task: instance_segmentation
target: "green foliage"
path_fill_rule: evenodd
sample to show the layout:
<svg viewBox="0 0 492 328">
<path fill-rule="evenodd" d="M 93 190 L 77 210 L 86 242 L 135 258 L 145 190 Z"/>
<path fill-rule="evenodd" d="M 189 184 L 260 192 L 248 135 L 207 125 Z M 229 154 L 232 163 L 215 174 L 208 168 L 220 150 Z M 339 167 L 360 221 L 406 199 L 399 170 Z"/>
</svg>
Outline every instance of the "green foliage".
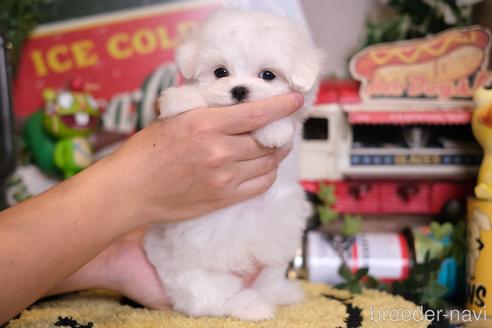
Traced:
<svg viewBox="0 0 492 328">
<path fill-rule="evenodd" d="M 443 308 L 446 304 L 443 298 L 447 291 L 447 287 L 442 285 L 438 281 L 438 275 L 443 261 L 452 256 L 456 261 L 458 265 L 464 264 L 464 260 L 467 252 L 466 233 L 466 220 L 461 220 L 454 226 L 449 223 L 440 224 L 436 222 L 431 222 L 431 231 L 434 238 L 441 240 L 449 236 L 450 242 L 440 252 L 431 254 L 427 252 L 422 263 L 415 263 L 411 269 L 408 278 L 402 281 L 396 281 L 389 285 L 382 283 L 368 274 L 368 268 L 359 269 L 356 273 L 352 273 L 346 263 L 341 264 L 338 272 L 344 281 L 334 287 L 342 289 L 347 289 L 353 293 L 360 293 L 364 287 L 388 291 L 394 294 L 400 295 L 414 302 L 421 304 L 425 304 L 433 308 Z"/>
<path fill-rule="evenodd" d="M 348 237 L 353 236 L 360 232 L 362 229 L 362 220 L 360 216 L 346 215 L 345 214 L 343 221 L 341 232 L 343 236 Z"/>
<path fill-rule="evenodd" d="M 431 258 L 428 252 L 423 263 L 416 263 L 411 270 L 409 276 L 406 280 L 394 282 L 391 287 L 391 292 L 402 296 L 414 302 L 421 304 L 427 304 L 431 307 L 436 308 L 441 307 L 445 304 L 442 298 L 447 291 L 447 287 L 440 285 L 437 281 L 438 274 L 443 258 Z"/>
<path fill-rule="evenodd" d="M 467 236 L 467 228 L 465 220 L 460 220 L 454 227 L 450 237 L 450 243 L 446 247 L 443 253 L 442 258 L 453 257 L 458 265 L 464 265 L 467 254 L 468 249 Z"/>
<path fill-rule="evenodd" d="M 446 293 L 448 289 L 447 287 L 442 285 L 436 280 L 429 280 L 426 286 L 422 290 L 422 294 L 420 298 L 420 304 L 428 304 L 432 308 L 441 308 L 445 306 L 445 301 L 444 303 L 443 298 Z"/>
<path fill-rule="evenodd" d="M 368 268 L 362 268 L 353 273 L 351 271 L 346 264 L 342 264 L 338 271 L 339 275 L 346 281 L 335 286 L 335 287 L 339 289 L 347 289 L 353 293 L 362 293 L 362 286 L 361 281 L 363 277 L 367 275 L 368 271 Z"/>
<path fill-rule="evenodd" d="M 451 234 L 453 230 L 453 228 L 452 224 L 448 222 L 441 224 L 437 222 L 433 221 L 430 225 L 430 229 L 432 234 L 435 239 L 440 240 L 444 239 L 446 236 Z"/>
<path fill-rule="evenodd" d="M 331 222 L 339 219 L 339 214 L 331 208 L 327 207 L 323 205 L 318 205 L 316 208 L 319 216 L 320 222 L 323 224 L 327 224 Z"/>
<path fill-rule="evenodd" d="M 0 35 L 6 39 L 10 65 L 15 68 L 19 60 L 23 42 L 38 23 L 40 18 L 40 6 L 45 0 L 2 0 L 0 3 Z"/>
<path fill-rule="evenodd" d="M 336 202 L 335 189 L 334 185 L 325 184 L 321 184 L 319 192 L 318 191 L 317 196 L 323 203 L 323 205 L 318 205 L 316 208 L 319 218 L 320 222 L 323 224 L 327 224 L 336 221 L 340 219 L 340 215 L 333 207 Z M 360 216 L 344 215 L 342 225 L 341 232 L 343 236 L 348 237 L 352 236 L 360 232 L 362 228 L 362 220 Z"/>
<path fill-rule="evenodd" d="M 432 255 L 428 252 L 423 263 L 416 263 L 411 270 L 408 278 L 404 281 L 393 283 L 391 287 L 392 292 L 396 294 L 402 295 L 411 300 L 423 304 L 427 304 L 433 308 L 438 308 L 442 307 L 446 304 L 443 298 L 447 291 L 447 287 L 438 283 L 438 275 L 442 264 L 444 260 L 450 257 L 454 258 L 458 265 L 463 265 L 467 250 L 466 233 L 466 220 L 461 220 L 454 226 L 450 223 L 440 224 L 436 222 L 432 222 L 430 226 L 434 238 L 441 240 L 449 236 L 449 242 L 439 254 Z"/>
<path fill-rule="evenodd" d="M 19 203 L 27 199 L 32 197 L 32 196 L 27 187 L 27 186 L 20 175 L 15 174 L 7 179 L 7 181 L 6 185 L 7 189 L 12 191 L 11 192 L 12 196 L 16 203 Z"/>
<path fill-rule="evenodd" d="M 334 221 L 339 219 L 339 214 L 332 208 L 336 201 L 336 198 L 334 192 L 334 186 L 326 184 L 320 184 L 320 189 L 317 195 L 319 199 L 323 202 L 323 205 L 319 205 L 315 208 L 317 209 L 320 221 L 323 225 Z"/>
<path fill-rule="evenodd" d="M 396 16 L 384 22 L 380 23 L 369 22 L 367 25 L 367 37 L 363 47 L 382 42 L 389 42 L 417 38 L 436 33 L 455 26 L 466 26 L 471 24 L 472 13 L 471 9 L 473 4 L 480 1 L 472 0 L 467 1 L 453 0 L 389 0 L 388 5 L 396 12 Z"/>
<path fill-rule="evenodd" d="M 336 200 L 335 193 L 335 189 L 334 185 L 331 185 L 322 183 L 320 186 L 320 189 L 317 195 L 320 200 L 326 205 L 324 206 L 332 206 L 335 204 Z"/>
<path fill-rule="evenodd" d="M 380 282 L 375 278 L 369 275 L 368 274 L 369 269 L 365 267 L 359 269 L 353 274 L 349 268 L 344 262 L 340 267 L 338 271 L 339 275 L 345 280 L 343 282 L 336 285 L 335 288 L 340 289 L 348 289 L 351 293 L 355 293 L 357 294 L 362 292 L 362 288 L 369 288 L 381 290 L 387 290 L 388 286 Z"/>
</svg>

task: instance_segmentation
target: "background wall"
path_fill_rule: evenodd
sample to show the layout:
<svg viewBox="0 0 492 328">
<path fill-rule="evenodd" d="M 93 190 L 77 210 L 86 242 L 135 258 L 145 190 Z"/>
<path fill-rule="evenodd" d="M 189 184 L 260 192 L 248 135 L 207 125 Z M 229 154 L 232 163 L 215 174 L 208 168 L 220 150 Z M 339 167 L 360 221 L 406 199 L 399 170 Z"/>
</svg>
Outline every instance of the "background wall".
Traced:
<svg viewBox="0 0 492 328">
<path fill-rule="evenodd" d="M 358 49 L 365 34 L 365 25 L 368 20 L 379 20 L 392 15 L 392 10 L 382 5 L 382 0 L 298 0 L 302 7 L 315 40 L 325 52 L 327 60 L 327 74 L 342 77 L 348 76 L 346 69 L 347 59 Z M 45 5 L 43 21 L 48 22 L 56 20 L 85 16 L 91 14 L 132 7 L 139 7 L 143 5 L 158 3 L 172 2 L 174 0 L 113 0 L 109 1 L 91 0 L 78 1 L 68 0 L 54 0 Z M 476 6 L 476 22 L 492 29 L 492 0 L 485 0 Z"/>
<path fill-rule="evenodd" d="M 328 74 L 334 74 L 340 77 L 347 76 L 346 66 L 347 60 L 357 49 L 360 45 L 365 34 L 365 25 L 368 20 L 378 21 L 393 14 L 392 10 L 381 4 L 384 1 L 378 0 L 350 0 L 346 1 L 332 0 L 300 0 L 315 40 L 318 44 L 325 52 L 327 60 L 327 68 Z M 486 26 L 492 31 L 492 0 L 484 0 L 475 7 L 475 19 L 477 23 Z"/>
<path fill-rule="evenodd" d="M 391 15 L 391 10 L 382 5 L 380 0 L 354 0 L 344 1 L 330 0 L 326 1 L 318 0 L 300 0 L 315 41 L 324 50 L 326 57 L 326 67 L 328 75 L 335 75 L 339 77 L 345 77 L 348 73 L 346 69 L 348 58 L 359 48 L 365 33 L 365 25 L 368 20 L 378 20 Z"/>
</svg>

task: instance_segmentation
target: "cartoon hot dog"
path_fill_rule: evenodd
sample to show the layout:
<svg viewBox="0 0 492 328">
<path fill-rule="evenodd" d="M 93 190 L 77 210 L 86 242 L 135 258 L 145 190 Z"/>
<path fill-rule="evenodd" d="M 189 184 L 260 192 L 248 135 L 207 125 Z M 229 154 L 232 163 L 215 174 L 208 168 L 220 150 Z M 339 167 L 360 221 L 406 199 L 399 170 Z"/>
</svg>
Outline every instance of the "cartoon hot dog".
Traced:
<svg viewBox="0 0 492 328">
<path fill-rule="evenodd" d="M 393 90 L 391 96 L 409 97 L 407 89 L 411 80 L 416 78 L 428 84 L 442 86 L 447 84 L 451 87 L 458 84 L 462 80 L 467 83 L 467 79 L 474 76 L 479 72 L 485 72 L 488 59 L 488 50 L 490 46 L 490 32 L 482 27 L 474 26 L 466 28 L 451 29 L 427 38 L 381 44 L 367 47 L 352 58 L 350 68 L 352 75 L 363 83 L 361 90 L 364 98 L 380 95 L 384 96 L 385 88 Z M 475 86 L 471 86 L 469 92 L 465 95 L 470 97 Z M 371 90 L 365 95 L 364 90 Z M 462 89 L 459 96 L 463 97 Z M 413 95 L 419 97 L 425 95 Z M 449 96 L 453 96 L 452 92 Z"/>
</svg>

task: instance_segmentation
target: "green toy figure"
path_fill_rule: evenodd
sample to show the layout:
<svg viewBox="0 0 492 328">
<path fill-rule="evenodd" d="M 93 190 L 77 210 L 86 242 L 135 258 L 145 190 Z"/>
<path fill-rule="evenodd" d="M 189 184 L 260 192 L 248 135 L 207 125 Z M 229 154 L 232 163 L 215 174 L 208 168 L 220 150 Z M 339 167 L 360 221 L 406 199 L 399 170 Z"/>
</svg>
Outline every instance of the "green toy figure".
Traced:
<svg viewBox="0 0 492 328">
<path fill-rule="evenodd" d="M 74 80 L 71 84 L 70 89 L 62 89 L 58 91 L 48 88 L 43 91 L 44 107 L 29 117 L 24 128 L 25 141 L 28 149 L 33 156 L 35 163 L 47 174 L 69 178 L 92 164 L 94 160 L 92 148 L 89 139 L 90 135 L 96 131 L 100 124 L 100 109 L 94 98 L 88 93 L 83 91 L 83 83 L 79 80 Z"/>
</svg>

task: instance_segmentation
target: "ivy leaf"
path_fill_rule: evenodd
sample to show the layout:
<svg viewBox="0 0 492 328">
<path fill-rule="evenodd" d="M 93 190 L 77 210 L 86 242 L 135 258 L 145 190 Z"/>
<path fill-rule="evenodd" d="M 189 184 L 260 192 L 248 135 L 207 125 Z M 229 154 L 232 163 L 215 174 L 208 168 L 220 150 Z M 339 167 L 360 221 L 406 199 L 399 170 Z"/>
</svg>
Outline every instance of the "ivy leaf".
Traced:
<svg viewBox="0 0 492 328">
<path fill-rule="evenodd" d="M 368 274 L 369 268 L 365 267 L 360 269 L 355 272 L 354 277 L 357 281 L 359 281 Z"/>
<path fill-rule="evenodd" d="M 331 222 L 339 218 L 339 217 L 338 213 L 330 208 L 328 208 L 322 205 L 318 205 L 316 208 L 319 216 L 319 219 L 322 224 L 326 224 Z"/>
<path fill-rule="evenodd" d="M 348 285 L 348 283 L 342 282 L 344 283 L 340 283 L 336 285 L 335 286 L 336 289 L 347 289 Z"/>
<path fill-rule="evenodd" d="M 375 278 L 375 277 L 368 275 L 366 277 L 365 286 L 368 288 L 375 289 L 383 291 L 389 291 L 389 286 L 386 284 L 382 283 Z"/>
<path fill-rule="evenodd" d="M 350 292 L 354 294 L 358 294 L 362 293 L 362 288 L 358 282 L 352 282 L 348 284 L 347 288 Z"/>
<path fill-rule="evenodd" d="M 338 271 L 339 275 L 346 280 L 349 281 L 353 280 L 354 277 L 351 271 L 348 266 L 345 263 L 341 265 Z"/>
<path fill-rule="evenodd" d="M 466 230 L 467 228 L 465 220 L 460 220 L 455 226 L 451 235 L 450 242 L 447 247 L 445 251 L 444 250 L 445 257 L 453 257 L 458 265 L 462 265 L 467 255 L 468 244 L 467 241 L 467 234 Z"/>
<path fill-rule="evenodd" d="M 363 284 L 363 278 L 368 277 L 367 274 L 369 270 L 368 268 L 362 268 L 358 270 L 353 274 L 348 266 L 344 262 L 340 267 L 338 273 L 345 281 L 334 286 L 339 289 L 347 289 L 353 293 L 361 293 Z M 372 277 L 371 283 L 374 285 L 379 285 L 376 279 Z"/>
<path fill-rule="evenodd" d="M 365 285 L 369 288 L 374 288 L 374 289 L 378 288 L 379 284 L 379 281 L 375 278 L 372 276 L 367 276 Z"/>
<path fill-rule="evenodd" d="M 437 308 L 442 304 L 442 298 L 446 293 L 448 289 L 447 287 L 440 284 L 435 280 L 430 280 L 423 290 L 420 300 L 421 304 L 429 304 L 430 307 Z"/>
<path fill-rule="evenodd" d="M 446 236 L 450 236 L 451 235 L 453 231 L 453 227 L 451 223 L 447 222 L 442 224 L 437 223 L 439 222 L 432 221 L 430 225 L 430 228 L 431 232 L 435 239 L 440 240 L 444 239 Z"/>
<path fill-rule="evenodd" d="M 324 184 L 320 184 L 320 189 L 317 195 L 321 201 L 322 200 L 327 206 L 331 206 L 336 203 L 336 198 L 334 192 L 334 186 L 332 185 Z"/>
<path fill-rule="evenodd" d="M 361 231 L 362 225 L 362 221 L 361 217 L 357 216 L 345 215 L 343 223 L 341 229 L 341 233 L 346 237 L 348 237 L 353 236 Z"/>
<path fill-rule="evenodd" d="M 41 17 L 41 4 L 47 0 L 2 0 L 0 3 L 0 34 L 4 37 L 6 42 L 11 46 L 6 49 L 8 50 L 7 54 L 9 57 L 12 68 L 16 67 L 21 54 L 22 47 L 24 40 L 28 37 L 30 33 L 38 23 Z"/>
</svg>

